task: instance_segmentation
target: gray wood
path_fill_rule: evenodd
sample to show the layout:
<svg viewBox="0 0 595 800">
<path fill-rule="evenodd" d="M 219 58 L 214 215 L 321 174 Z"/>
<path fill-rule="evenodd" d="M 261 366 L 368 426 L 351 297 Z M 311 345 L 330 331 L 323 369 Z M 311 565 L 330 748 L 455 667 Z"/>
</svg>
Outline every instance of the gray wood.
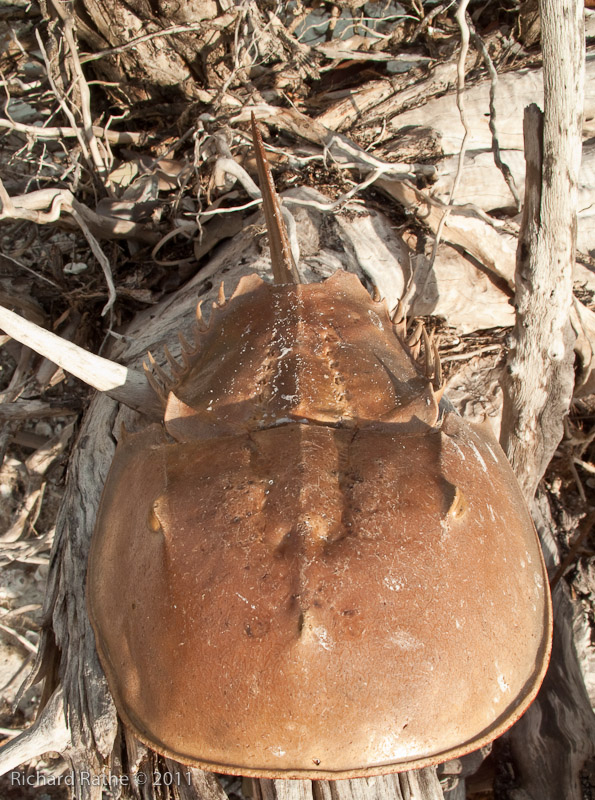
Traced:
<svg viewBox="0 0 595 800">
<path fill-rule="evenodd" d="M 584 67 L 583 12 L 581 2 L 563 3 L 559 0 L 546 0 L 542 2 L 545 106 L 542 134 L 540 110 L 533 104 L 525 112 L 526 174 L 525 204 L 518 250 L 515 281 L 517 318 L 514 333 L 514 346 L 507 364 L 501 441 L 527 497 L 531 498 L 563 434 L 562 421 L 568 410 L 574 385 L 574 335 L 569 314 L 572 301 L 573 271 L 576 240 L 576 215 L 578 176 L 580 164 Z"/>
<path fill-rule="evenodd" d="M 571 302 L 575 243 L 578 170 L 580 164 L 584 46 L 582 1 L 540 0 L 542 45 L 544 56 L 545 114 L 533 105 L 525 112 L 526 189 L 515 279 L 517 317 L 512 350 L 503 382 L 504 404 L 501 440 L 529 502 L 563 434 L 563 419 L 568 412 L 574 385 L 573 333 L 569 317 Z M 559 583 L 554 593 L 554 636 L 551 663 L 537 700 L 509 734 L 519 787 L 513 795 L 520 800 L 579 800 L 582 796 L 580 774 L 586 761 L 595 754 L 595 719 L 584 684 L 573 640 L 574 609 L 566 585 Z M 553 527 L 547 507 L 541 502 L 538 515 L 545 528 Z M 557 560 L 549 541 L 544 552 Z"/>
<path fill-rule="evenodd" d="M 595 755 L 595 719 L 577 658 L 573 637 L 573 630 L 577 609 L 570 597 L 570 592 L 565 582 L 559 582 L 554 592 L 554 636 L 551 662 L 541 690 L 535 702 L 509 733 L 511 750 L 519 784 L 529 800 L 582 800 L 581 773 L 587 761 Z"/>
<path fill-rule="evenodd" d="M 308 780 L 274 780 L 262 779 L 254 782 L 259 786 L 261 800 L 311 800 L 313 793 L 313 782 Z"/>
</svg>

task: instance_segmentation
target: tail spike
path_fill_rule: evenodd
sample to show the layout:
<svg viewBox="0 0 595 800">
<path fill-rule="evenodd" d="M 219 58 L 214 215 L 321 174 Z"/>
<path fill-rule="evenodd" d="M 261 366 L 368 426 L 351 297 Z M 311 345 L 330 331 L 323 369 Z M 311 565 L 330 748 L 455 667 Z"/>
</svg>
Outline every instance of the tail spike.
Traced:
<svg viewBox="0 0 595 800">
<path fill-rule="evenodd" d="M 251 119 L 252 133 L 260 186 L 266 223 L 269 236 L 269 241 L 274 282 L 279 284 L 300 283 L 299 275 L 293 258 L 290 242 L 282 215 L 280 203 L 266 157 L 263 141 L 257 126 L 255 117 L 252 112 Z"/>
<path fill-rule="evenodd" d="M 225 305 L 226 300 L 224 286 L 224 282 L 222 281 L 219 288 L 218 296 L 217 301 L 216 300 L 218 306 L 221 307 Z"/>
<path fill-rule="evenodd" d="M 379 302 L 383 299 L 378 288 L 375 284 L 373 288 L 372 298 L 374 302 Z"/>
</svg>

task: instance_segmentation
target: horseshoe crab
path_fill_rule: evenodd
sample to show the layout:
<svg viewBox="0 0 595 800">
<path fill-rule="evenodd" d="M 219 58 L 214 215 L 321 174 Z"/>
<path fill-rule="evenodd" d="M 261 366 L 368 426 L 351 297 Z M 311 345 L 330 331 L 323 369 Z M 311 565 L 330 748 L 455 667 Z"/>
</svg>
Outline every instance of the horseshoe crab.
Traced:
<svg viewBox="0 0 595 800">
<path fill-rule="evenodd" d="M 87 597 L 99 655 L 121 718 L 144 743 L 177 760 L 214 771 L 284 778 L 339 778 L 368 776 L 424 766 L 463 754 L 493 740 L 522 714 L 537 693 L 547 665 L 551 635 L 551 610 L 545 569 L 534 527 L 511 468 L 488 428 L 468 425 L 442 396 L 439 356 L 426 334 L 407 344 L 401 311 L 391 318 L 385 302 L 371 297 L 356 277 L 342 271 L 320 284 L 299 284 L 261 142 L 253 122 L 275 277 L 272 285 L 255 276 L 243 278 L 229 300 L 219 299 L 206 326 L 199 311 L 195 345 L 184 349 L 184 365 L 170 359 L 173 378 L 154 366 L 149 377 L 164 405 L 163 422 L 122 436 L 106 483 L 89 559 Z M 420 367 L 414 357 L 423 343 L 424 364 Z"/>
</svg>

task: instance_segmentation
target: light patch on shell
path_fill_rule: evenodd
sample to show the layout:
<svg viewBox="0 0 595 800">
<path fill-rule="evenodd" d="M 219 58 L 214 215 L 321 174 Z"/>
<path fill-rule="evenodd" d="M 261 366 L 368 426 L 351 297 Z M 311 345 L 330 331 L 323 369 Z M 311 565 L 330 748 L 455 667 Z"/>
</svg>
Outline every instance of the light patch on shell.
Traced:
<svg viewBox="0 0 595 800">
<path fill-rule="evenodd" d="M 236 596 L 240 599 L 245 603 L 249 605 L 251 609 L 255 610 L 256 606 L 255 605 L 250 603 L 249 600 L 238 592 L 236 592 Z"/>
<path fill-rule="evenodd" d="M 485 442 L 484 444 L 490 453 L 495 463 L 499 463 L 498 458 L 496 454 L 492 448 L 489 443 Z"/>
<path fill-rule="evenodd" d="M 449 437 L 449 440 L 456 449 L 464 462 L 466 459 L 465 455 L 463 451 L 459 446 L 453 437 Z"/>
<path fill-rule="evenodd" d="M 387 589 L 391 591 L 398 591 L 404 587 L 406 581 L 402 578 L 396 578 L 389 575 L 384 577 L 383 582 Z"/>
<path fill-rule="evenodd" d="M 368 314 L 373 325 L 375 325 L 379 330 L 383 331 L 384 329 L 383 324 L 380 318 L 373 310 L 369 309 Z"/>
<path fill-rule="evenodd" d="M 397 629 L 390 637 L 390 641 L 402 650 L 407 651 L 422 649 L 424 646 L 423 642 L 422 642 L 410 633 L 403 630 Z"/>
<path fill-rule="evenodd" d="M 376 743 L 380 753 L 387 759 L 394 758 L 397 751 L 398 736 L 392 735 L 394 736 L 386 735 Z"/>
<path fill-rule="evenodd" d="M 408 736 L 406 746 L 403 742 L 399 742 L 399 734 L 393 735 L 386 735 L 375 743 L 375 746 L 385 759 L 404 759 L 412 753 L 418 752 L 424 745 L 418 740 Z M 407 728 L 407 723 L 402 727 Z"/>
<path fill-rule="evenodd" d="M 300 639 L 303 641 L 310 641 L 329 651 L 333 648 L 333 643 L 326 628 L 322 625 L 315 623 L 310 612 L 306 611 L 302 617 L 300 628 Z"/>
<path fill-rule="evenodd" d="M 482 467 L 483 471 L 487 473 L 487 466 L 484 460 L 474 442 L 471 441 L 470 444 L 473 449 L 477 459 Z"/>
</svg>

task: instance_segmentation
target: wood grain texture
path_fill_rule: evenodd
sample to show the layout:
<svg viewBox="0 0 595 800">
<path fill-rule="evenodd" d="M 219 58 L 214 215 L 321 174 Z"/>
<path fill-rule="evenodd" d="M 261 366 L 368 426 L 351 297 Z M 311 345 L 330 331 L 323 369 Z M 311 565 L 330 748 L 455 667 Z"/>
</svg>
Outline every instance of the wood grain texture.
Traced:
<svg viewBox="0 0 595 800">
<path fill-rule="evenodd" d="M 514 334 L 515 344 L 508 361 L 504 385 L 504 409 L 501 441 L 528 499 L 532 498 L 563 434 L 563 419 L 568 412 L 574 384 L 573 332 L 570 321 L 576 225 L 577 186 L 581 147 L 583 72 L 583 3 L 544 0 L 540 3 L 544 60 L 545 114 L 532 104 L 525 112 L 526 187 L 524 209 L 515 276 L 517 319 Z M 559 583 L 554 594 L 554 641 L 550 667 L 539 696 L 522 720 L 511 730 L 510 739 L 520 787 L 514 795 L 519 800 L 554 800 L 561 797 L 577 800 L 583 796 L 580 781 L 581 770 L 594 752 L 595 720 L 577 660 L 572 633 L 574 612 L 567 588 Z M 550 512 L 542 507 L 545 522 Z"/>
<path fill-rule="evenodd" d="M 545 110 L 541 135 L 541 116 L 537 106 L 530 106 L 525 115 L 525 136 L 527 159 L 525 203 L 515 277 L 517 318 L 514 337 L 515 345 L 507 366 L 502 442 L 527 497 L 531 497 L 563 434 L 562 420 L 568 410 L 574 384 L 573 357 L 574 334 L 570 321 L 576 236 L 576 218 L 578 175 L 580 166 L 584 68 L 582 5 L 547 2 L 542 5 L 544 65 Z"/>
</svg>

